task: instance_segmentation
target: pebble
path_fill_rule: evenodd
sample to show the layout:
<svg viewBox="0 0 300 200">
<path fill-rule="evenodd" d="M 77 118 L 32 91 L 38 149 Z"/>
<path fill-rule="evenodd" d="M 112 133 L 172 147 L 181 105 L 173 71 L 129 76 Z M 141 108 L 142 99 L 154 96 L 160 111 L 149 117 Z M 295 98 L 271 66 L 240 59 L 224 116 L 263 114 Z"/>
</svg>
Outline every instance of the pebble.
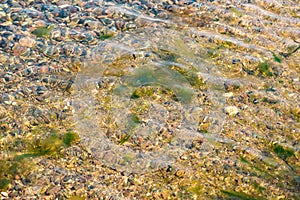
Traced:
<svg viewBox="0 0 300 200">
<path fill-rule="evenodd" d="M 4 197 L 8 197 L 8 193 L 6 192 L 1 192 L 1 195 Z"/>
<path fill-rule="evenodd" d="M 225 108 L 225 113 L 229 115 L 230 116 L 235 116 L 239 113 L 239 109 L 235 106 L 228 106 L 226 107 Z"/>
<path fill-rule="evenodd" d="M 20 39 L 19 42 L 20 45 L 26 47 L 30 47 L 30 48 L 34 47 L 35 43 L 36 43 L 35 40 L 29 37 L 24 37 Z"/>
<path fill-rule="evenodd" d="M 28 134 L 28 130 L 39 131 L 40 127 L 26 122 L 31 119 L 49 123 L 48 115 L 41 111 L 48 106 L 49 113 L 57 112 L 57 116 L 64 116 L 70 114 L 64 112 L 64 107 L 59 105 L 61 100 L 69 97 L 64 94 L 60 94 L 59 85 L 66 80 L 65 76 L 60 74 L 70 74 L 77 73 L 82 66 L 82 60 L 90 55 L 90 51 L 100 42 L 117 36 L 119 32 L 123 31 L 127 33 L 141 27 L 152 26 L 158 26 L 154 21 L 138 17 L 124 12 L 111 6 L 116 2 L 125 2 L 123 1 L 108 1 L 96 0 L 82 1 L 78 0 L 70 1 L 62 1 L 54 0 L 50 1 L 32 0 L 21 1 L 13 0 L 2 0 L 0 4 L 0 53 L 1 93 L 13 94 L 23 90 L 29 93 L 20 92 L 20 99 L 9 97 L 2 100 L 3 110 L 0 114 L 9 113 L 18 116 L 18 120 L 8 116 L 1 117 L 1 123 L 9 123 L 0 126 L 9 127 L 1 130 L 8 130 L 18 138 L 23 139 L 18 131 L 23 130 Z M 25 190 L 30 187 L 25 185 L 15 190 L 10 188 L 9 192 L 1 191 L 2 199 L 13 198 L 25 198 L 60 199 L 58 193 L 64 187 L 63 194 L 70 194 L 69 186 L 80 191 L 88 189 L 95 191 L 99 188 L 109 197 L 117 196 L 125 191 L 117 190 L 114 195 L 109 193 L 114 190 L 114 179 L 118 176 L 118 172 L 111 172 L 102 166 L 94 164 L 89 166 L 96 175 L 110 173 L 106 184 L 99 182 L 89 186 L 86 178 L 91 172 L 84 169 L 75 169 L 82 172 L 82 178 L 75 178 L 79 172 L 66 169 L 65 163 L 68 163 L 69 156 L 57 159 L 49 159 L 57 166 L 62 166 L 62 175 L 52 168 L 45 166 L 38 166 L 39 170 L 35 175 L 39 176 L 37 185 L 49 184 L 46 180 L 54 176 L 43 172 L 53 172 L 62 177 L 66 176 L 61 182 L 62 186 L 58 185 L 59 179 L 53 179 L 55 185 L 52 189 L 48 189 L 49 196 L 43 196 L 43 192 L 39 192 L 43 186 L 35 186 L 28 194 Z M 212 27 L 216 24 L 210 20 L 205 21 L 200 17 L 195 19 L 196 15 L 202 16 L 219 9 L 217 5 L 211 6 L 204 2 L 200 4 L 193 0 L 188 1 L 174 0 L 153 1 L 144 0 L 140 1 L 128 1 L 127 11 L 133 6 L 135 12 L 139 12 L 146 16 L 159 18 L 168 21 L 174 16 L 180 20 L 186 18 L 203 23 L 203 30 L 207 25 Z M 149 178 L 145 181 L 126 189 L 136 195 L 145 195 L 154 198 L 152 190 L 154 187 L 148 182 L 154 182 L 150 173 Z M 52 123 L 41 129 L 44 134 L 49 131 L 66 131 L 65 122 L 66 117 L 59 117 L 59 121 L 54 121 L 55 128 L 51 129 Z M 215 16 L 218 32 L 233 37 L 229 26 L 224 25 L 221 17 Z M 239 108 L 235 106 L 228 106 L 223 109 L 230 116 L 236 116 L 239 112 Z M 46 98 L 55 105 L 36 101 L 39 97 L 49 94 Z M 244 60 L 234 57 L 228 61 L 237 66 Z M 34 107 L 36 111 L 22 113 L 23 107 Z M 228 91 L 223 95 L 229 99 L 237 93 Z M 207 155 L 192 161 L 199 165 L 202 159 L 209 159 Z M 178 177 L 183 177 L 186 171 L 177 171 L 174 175 Z M 171 192 L 162 188 L 164 200 Z M 188 163 L 190 157 L 182 156 L 180 161 Z M 213 165 L 209 172 L 218 171 L 218 165 Z M 289 194 L 276 196 L 284 199 L 290 197 Z M 289 97 L 297 97 L 297 92 L 291 92 Z M 99 198 L 92 196 L 91 199 L 97 199 L 106 198 L 98 194 Z M 10 71 L 13 75 L 9 76 L 4 75 L 6 71 Z M 202 179 L 203 175 L 190 178 L 196 181 L 197 177 Z M 172 179 L 170 186 L 176 185 L 176 181 Z M 253 99 L 255 106 L 259 107 L 258 101 Z M 223 153 L 219 155 L 221 160 L 227 153 Z M 48 162 L 43 156 L 38 159 Z M 202 187 L 206 187 L 210 183 L 205 182 Z M 263 49 L 272 49 L 266 45 Z M 28 197 L 33 194 L 39 195 L 34 197 Z M 244 137 L 251 141 L 252 137 Z M 265 28 L 260 28 L 262 34 Z M 294 78 L 295 83 L 300 79 Z M 9 110 L 12 106 L 16 110 Z M 217 188 L 220 183 L 215 182 Z M 144 199 L 139 196 L 133 198 Z M 16 74 L 25 74 L 22 77 Z M 225 179 L 223 174 L 221 182 Z M 235 27 L 233 20 L 231 25 Z M 76 182 L 82 183 L 76 186 Z M 84 191 L 77 194 L 82 195 Z M 266 21 L 261 21 L 260 25 Z"/>
</svg>

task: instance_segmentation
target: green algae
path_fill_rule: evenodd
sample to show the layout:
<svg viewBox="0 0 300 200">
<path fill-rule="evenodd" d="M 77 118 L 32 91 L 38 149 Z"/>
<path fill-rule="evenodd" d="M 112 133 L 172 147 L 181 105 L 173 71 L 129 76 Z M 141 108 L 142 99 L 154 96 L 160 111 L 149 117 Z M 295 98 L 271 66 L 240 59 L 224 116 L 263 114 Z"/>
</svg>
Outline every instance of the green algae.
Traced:
<svg viewBox="0 0 300 200">
<path fill-rule="evenodd" d="M 289 148 L 285 148 L 282 146 L 278 144 L 274 144 L 276 145 L 273 145 L 273 150 L 277 155 L 277 156 L 283 160 L 287 160 L 290 157 L 295 156 L 295 154 L 294 150 Z"/>
<path fill-rule="evenodd" d="M 256 190 L 260 193 L 262 193 L 267 189 L 265 187 L 261 186 L 256 182 L 254 182 L 253 185 Z"/>
<path fill-rule="evenodd" d="M 15 155 L 14 160 L 17 161 L 22 161 L 24 159 L 36 157 L 40 156 L 39 155 L 35 153 L 23 153 L 19 155 Z"/>
<path fill-rule="evenodd" d="M 291 108 L 291 111 L 290 112 L 295 119 L 296 120 L 299 122 L 300 120 L 300 108 L 294 107 L 296 108 Z"/>
<path fill-rule="evenodd" d="M 262 166 L 263 164 L 258 163 L 260 162 L 255 163 L 255 164 L 251 162 L 244 157 L 240 156 L 240 161 L 250 166 L 250 167 L 258 172 L 263 175 L 269 178 L 275 178 L 274 176 L 265 170 L 263 170 L 263 166 Z"/>
<path fill-rule="evenodd" d="M 230 11 L 236 14 L 237 16 L 242 17 L 244 14 L 240 11 L 233 7 L 232 8 L 231 6 Z"/>
<path fill-rule="evenodd" d="M 130 163 L 136 158 L 135 156 L 129 153 L 128 153 L 122 157 L 121 164 L 125 164 Z"/>
<path fill-rule="evenodd" d="M 240 161 L 247 164 L 251 164 L 251 162 L 249 162 L 246 158 L 241 156 L 240 159 Z"/>
<path fill-rule="evenodd" d="M 231 47 L 235 44 L 233 42 L 229 41 L 224 41 L 223 45 L 222 46 L 226 48 L 233 48 Z"/>
<path fill-rule="evenodd" d="M 189 82 L 191 86 L 196 87 L 198 87 L 204 85 L 203 81 L 202 81 L 196 73 L 197 72 L 195 72 L 191 70 L 183 69 L 182 67 L 176 66 L 172 65 L 174 66 L 170 66 L 170 70 L 171 69 L 179 73 L 185 78 L 186 78 L 188 82 Z"/>
<path fill-rule="evenodd" d="M 72 132 L 68 132 L 64 134 L 62 138 L 63 143 L 68 147 L 70 146 L 75 142 L 79 140 L 79 137 L 77 133 Z"/>
<path fill-rule="evenodd" d="M 59 138 L 57 134 L 53 134 L 41 140 L 39 139 L 35 140 L 31 145 L 30 143 L 29 151 L 38 156 L 50 156 L 52 155 L 57 156 L 59 151 L 63 146 L 64 145 L 63 141 Z"/>
<path fill-rule="evenodd" d="M 19 175 L 26 174 L 31 171 L 33 166 L 33 163 L 26 159 L 16 159 L 16 157 L 10 157 L 12 158 L 8 158 L 1 160 L 0 161 L 0 191 L 2 191 L 6 190 L 11 182 L 15 177 L 17 175 Z"/>
<path fill-rule="evenodd" d="M 126 133 L 126 135 L 120 139 L 119 144 L 121 145 L 128 141 L 130 138 L 132 134 L 130 133 Z"/>
<path fill-rule="evenodd" d="M 105 34 L 104 33 L 100 35 L 99 38 L 99 39 L 103 41 L 113 37 L 113 35 Z"/>
<path fill-rule="evenodd" d="M 288 52 L 286 53 L 281 52 L 280 55 L 281 55 L 286 58 L 287 58 L 298 51 L 300 49 L 300 45 L 298 46 L 294 45 L 289 47 L 288 48 Z"/>
<path fill-rule="evenodd" d="M 126 125 L 127 126 L 126 129 L 127 131 L 125 132 L 125 136 L 124 136 L 120 139 L 119 144 L 121 145 L 128 141 L 132 135 L 134 131 L 140 122 L 137 114 L 133 113 L 132 113 L 128 119 L 128 121 Z"/>
<path fill-rule="evenodd" d="M 138 115 L 134 113 L 132 113 L 130 117 L 132 122 L 136 124 L 140 123 L 140 121 Z"/>
<path fill-rule="evenodd" d="M 138 88 L 132 93 L 131 98 L 136 99 L 142 97 L 149 97 L 153 95 L 154 93 L 154 89 L 151 87 L 141 87 L 143 88 Z"/>
<path fill-rule="evenodd" d="M 262 102 L 263 102 L 271 104 L 275 104 L 280 103 L 280 102 L 281 101 L 272 99 L 264 97 L 262 98 Z"/>
<path fill-rule="evenodd" d="M 0 180 L 0 190 L 4 190 L 7 189 L 8 186 L 10 182 L 10 180 L 3 178 L 1 179 Z"/>
<path fill-rule="evenodd" d="M 218 53 L 217 54 L 217 50 L 212 48 L 208 48 L 207 51 L 208 56 L 213 59 L 213 58 L 217 58 L 221 55 Z"/>
<path fill-rule="evenodd" d="M 193 194 L 197 195 L 201 195 L 203 192 L 202 193 L 203 185 L 202 187 L 200 183 L 195 184 L 197 185 L 187 188 L 187 191 Z"/>
<path fill-rule="evenodd" d="M 16 174 L 10 174 L 11 170 L 10 170 L 12 162 L 6 159 L 2 159 L 4 160 L 0 160 L 0 191 L 3 190 L 7 189 L 8 186 L 11 181 L 12 177 Z"/>
<path fill-rule="evenodd" d="M 42 128 L 38 128 L 34 130 L 33 131 L 33 132 L 36 137 L 27 142 L 27 147 L 24 154 L 17 155 L 14 157 L 20 160 L 27 158 L 43 156 L 56 156 L 54 157 L 61 156 L 61 155 L 60 151 L 64 148 L 70 147 L 72 145 L 77 141 L 79 140 L 79 138 L 78 134 L 73 132 L 69 131 L 65 133 L 60 133 L 56 130 L 50 130 L 51 134 L 50 134 L 43 138 L 39 137 L 47 131 Z"/>
<path fill-rule="evenodd" d="M 52 131 L 52 134 L 42 139 L 38 138 L 39 139 L 32 139 L 26 142 L 26 149 L 21 153 L 15 153 L 11 152 L 10 158 L 0 160 L 0 191 L 3 191 L 7 189 L 9 185 L 16 175 L 23 175 L 29 173 L 33 169 L 35 165 L 33 161 L 34 158 L 43 156 L 48 157 L 55 157 L 62 156 L 61 152 L 62 148 L 71 146 L 73 143 L 79 139 L 78 135 L 72 132 L 66 132 L 68 133 L 58 135 L 55 131 Z M 32 131 L 35 135 L 40 136 L 45 130 L 38 128 Z"/>
<path fill-rule="evenodd" d="M 54 25 L 50 24 L 52 25 L 49 25 L 45 27 L 39 27 L 35 29 L 32 33 L 38 37 L 49 38 L 52 31 L 53 31 L 54 27 Z"/>
<path fill-rule="evenodd" d="M 266 76 L 271 77 L 269 76 L 273 76 L 273 74 L 270 70 L 270 66 L 268 62 L 267 61 L 263 61 L 265 62 L 259 63 L 257 67 L 260 74 Z"/>
<path fill-rule="evenodd" d="M 156 52 L 153 53 L 158 54 L 159 57 L 163 60 L 165 60 L 171 62 L 176 62 L 179 57 L 180 56 L 168 50 L 162 49 L 160 49 Z"/>
<path fill-rule="evenodd" d="M 125 81 L 128 85 L 128 86 L 132 88 L 144 86 L 158 86 L 166 88 L 172 91 L 175 95 L 178 101 L 180 101 L 184 103 L 188 103 L 191 102 L 193 97 L 194 93 L 193 89 L 189 88 L 187 82 L 187 81 L 180 73 L 164 68 L 157 68 L 151 69 L 150 67 L 148 68 L 144 68 L 135 70 L 133 74 L 131 76 L 127 76 L 125 77 Z"/>
<path fill-rule="evenodd" d="M 273 57 L 275 62 L 282 63 L 282 58 L 277 55 L 274 53 L 272 53 Z"/>
</svg>

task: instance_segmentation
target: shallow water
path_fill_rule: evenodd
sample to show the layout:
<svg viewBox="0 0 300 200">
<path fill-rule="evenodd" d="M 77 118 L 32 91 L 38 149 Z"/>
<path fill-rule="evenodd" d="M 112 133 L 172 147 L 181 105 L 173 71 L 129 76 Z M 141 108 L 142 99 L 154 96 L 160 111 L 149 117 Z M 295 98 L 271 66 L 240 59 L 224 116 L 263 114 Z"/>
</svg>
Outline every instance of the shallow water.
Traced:
<svg viewBox="0 0 300 200">
<path fill-rule="evenodd" d="M 216 139 L 222 126 L 224 114 L 221 109 L 225 102 L 224 91 L 220 78 L 213 74 L 214 66 L 205 60 L 203 50 L 188 36 L 177 31 L 161 27 L 157 30 L 152 28 L 144 28 L 132 33 L 125 33 L 104 42 L 96 48 L 91 61 L 87 61 L 78 76 L 75 82 L 77 94 L 74 104 L 76 109 L 79 130 L 83 138 L 87 138 L 87 145 L 99 156 L 104 159 L 108 153 L 121 160 L 104 161 L 117 169 L 121 168 L 133 172 L 145 172 L 148 168 L 153 170 L 151 163 L 155 161 L 167 166 L 173 163 L 178 154 L 190 146 L 193 139 L 200 137 L 208 137 Z M 200 114 L 213 122 L 204 135 L 198 128 Z M 130 154 L 133 161 L 126 164 L 122 163 L 122 158 Z M 211 106 L 206 102 L 200 102 L 203 95 L 208 96 Z M 93 130 L 84 125 L 92 118 Z M 122 137 L 127 137 L 129 145 L 125 145 Z M 95 141 L 90 141 L 91 136 L 100 138 Z M 143 143 L 150 145 L 147 149 L 142 148 Z M 136 121 L 132 122 L 130 116 L 136 116 Z M 86 97 L 84 102 L 82 96 Z M 81 117 L 81 113 L 86 114 Z"/>
<path fill-rule="evenodd" d="M 64 113 L 72 112 L 76 131 L 79 135 L 80 142 L 103 166 L 116 171 L 141 177 L 148 176 L 149 187 L 180 191 L 167 197 L 182 199 L 298 199 L 300 185 L 299 138 L 300 90 L 299 86 L 300 40 L 300 1 L 259 0 L 235 1 L 196 1 L 192 0 L 174 1 L 91 1 L 87 4 L 76 0 L 72 3 L 99 14 L 98 19 L 102 25 L 96 47 L 88 32 L 78 35 L 71 22 L 66 32 L 62 24 L 42 28 L 31 32 L 38 37 L 50 37 L 49 45 L 36 45 L 35 50 L 40 52 L 53 63 L 53 72 L 44 64 L 35 65 L 29 60 L 29 67 L 8 75 L 24 77 L 24 82 L 33 79 L 37 84 L 44 83 L 54 87 L 58 85 L 64 88 L 63 92 L 54 89 L 56 95 L 37 100 L 43 105 L 35 105 L 35 98 L 15 104 L 26 111 L 19 111 L 25 116 L 17 118 L 15 124 L 24 124 L 28 129 L 24 130 L 26 139 L 33 135 L 44 134 L 48 128 L 54 131 L 48 138 L 29 145 L 29 150 L 19 141 L 0 149 L 16 157 L 16 161 L 12 162 L 9 166 L 26 158 L 34 158 L 58 151 L 62 146 L 71 146 L 73 134 L 68 132 L 60 139 L 50 125 L 72 130 L 72 125 L 59 124 Z M 59 70 L 56 64 L 58 59 L 66 59 L 73 58 L 70 69 Z M 116 199 L 125 198 L 118 190 L 110 189 L 107 196 Z M 35 89 L 24 84 L 24 88 L 35 95 L 44 92 L 42 88 Z M 158 179 L 156 173 L 174 173 L 170 181 L 165 177 Z M 84 25 L 88 31 L 97 21 L 91 19 Z M 10 141 L 8 136 L 1 132 L 1 146 L 4 139 Z M 0 114 L 2 122 L 13 117 Z M 61 41 L 60 37 L 66 37 L 67 41 L 55 44 L 55 40 Z M 46 123 L 45 127 L 39 128 L 39 122 L 35 118 Z M 58 110 L 53 118 L 50 114 L 53 109 Z M 91 53 L 85 52 L 84 46 L 92 49 Z M 157 180 L 158 187 L 149 182 Z M 10 94 L 10 87 L 2 92 Z M 59 111 L 61 104 L 67 104 Z M 58 34 L 63 29 L 64 36 Z M 10 71 L 3 67 L 2 72 Z M 6 166 L 4 162 L 0 161 L 1 166 Z M 6 172 L 4 167 L 0 175 Z M 8 172 L 15 176 L 17 172 Z M 6 128 L 1 124 L 1 131 Z M 99 180 L 99 187 L 104 184 Z M 70 71 L 76 72 L 76 77 Z"/>
<path fill-rule="evenodd" d="M 163 167 L 172 166 L 193 171 L 193 166 L 188 166 L 178 162 L 178 157 L 191 149 L 195 140 L 204 140 L 203 144 L 198 150 L 200 154 L 213 158 L 218 157 L 223 162 L 246 163 L 251 171 L 275 174 L 282 178 L 286 176 L 290 177 L 288 190 L 296 192 L 299 182 L 299 161 L 294 157 L 299 148 L 299 52 L 290 53 L 299 46 L 299 7 L 295 1 L 225 1 L 206 4 L 194 1 L 177 1 L 171 5 L 156 4 L 166 7 L 159 13 L 155 13 L 155 6 L 151 8 L 139 3 L 119 3 L 108 6 L 118 15 L 123 15 L 138 24 L 135 29 L 123 32 L 105 40 L 94 50 L 91 58 L 86 61 L 76 80 L 75 114 L 81 138 L 94 154 L 107 165 L 118 170 L 123 170 L 135 173 L 143 173 Z M 215 151 L 231 147 L 234 154 L 219 156 Z M 267 182 L 269 178 L 258 175 L 257 178 Z M 238 194 L 227 192 L 227 194 L 239 198 Z M 167 109 L 172 104 L 177 109 Z M 282 187 L 269 182 L 272 187 Z M 257 164 L 247 160 L 252 158 Z M 293 152 L 287 156 L 287 151 Z M 236 173 L 240 173 L 237 166 Z"/>
</svg>

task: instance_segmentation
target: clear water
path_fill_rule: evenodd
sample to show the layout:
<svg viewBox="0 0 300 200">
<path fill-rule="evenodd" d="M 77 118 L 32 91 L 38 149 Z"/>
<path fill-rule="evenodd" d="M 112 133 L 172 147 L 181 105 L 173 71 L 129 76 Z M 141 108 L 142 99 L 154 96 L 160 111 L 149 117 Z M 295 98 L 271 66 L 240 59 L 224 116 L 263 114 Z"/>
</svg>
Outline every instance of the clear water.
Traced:
<svg viewBox="0 0 300 200">
<path fill-rule="evenodd" d="M 194 0 L 150 1 L 103 1 L 99 0 L 75 1 L 48 1 L 48 5 L 41 6 L 30 1 L 20 1 L 23 6 L 33 4 L 33 9 L 6 8 L 15 5 L 17 1 L 2 1 L 1 6 L 1 50 L 0 135 L 1 150 L 0 171 L 0 190 L 14 191 L 17 197 L 23 190 L 35 191 L 39 182 L 46 187 L 37 189 L 37 196 L 48 193 L 49 180 L 54 181 L 51 172 L 67 177 L 67 181 L 58 187 L 64 188 L 68 184 L 76 184 L 81 176 L 88 181 L 92 173 L 114 173 L 107 184 L 106 175 L 96 180 L 94 188 L 104 188 L 102 194 L 115 199 L 125 199 L 122 192 L 135 190 L 142 185 L 143 192 L 133 191 L 143 197 L 167 190 L 171 197 L 185 199 L 277 199 L 299 199 L 300 177 L 299 147 L 300 131 L 300 84 L 299 80 L 300 58 L 300 2 L 296 0 L 240 0 L 198 1 Z M 42 14 L 44 10 L 64 16 L 69 3 L 73 6 L 72 19 L 47 16 L 44 20 L 51 26 L 35 28 L 28 17 Z M 76 164 L 84 169 L 83 163 L 88 163 L 80 145 L 87 149 L 104 167 L 101 172 L 86 170 L 79 174 Z M 32 48 L 22 47 L 17 31 L 22 31 L 22 37 L 27 34 L 37 42 Z M 128 174 L 141 182 L 138 186 L 127 180 L 127 185 L 116 185 L 115 178 L 126 178 Z M 92 18 L 88 12 L 97 13 L 98 17 Z M 76 132 L 80 137 L 80 142 L 72 146 L 77 139 Z M 73 122 L 70 118 L 75 120 L 77 130 L 73 130 Z M 22 20 L 10 22 L 7 13 L 11 14 L 11 20 Z M 83 18 L 76 22 L 76 14 Z M 70 189 L 62 189 L 63 193 L 69 193 Z M 61 151 L 68 156 L 60 158 Z"/>
<path fill-rule="evenodd" d="M 275 144 L 298 152 L 299 126 L 299 118 L 291 118 L 289 130 L 282 130 L 284 137 L 279 136 L 281 131 L 275 127 L 285 123 L 280 112 L 294 106 L 299 110 L 299 80 L 296 75 L 299 71 L 299 57 L 292 61 L 279 54 L 288 51 L 286 47 L 299 45 L 295 39 L 299 36 L 299 18 L 295 16 L 298 11 L 293 2 L 259 1 L 253 3 L 245 1 L 233 1 L 238 5 L 217 3 L 205 4 L 195 1 L 179 1 L 177 6 L 170 6 L 169 11 L 158 15 L 152 14 L 153 10 L 136 5 L 122 3 L 108 6 L 118 15 L 126 16 L 128 20 L 139 24 L 135 30 L 126 30 L 104 41 L 96 48 L 79 73 L 75 83 L 75 98 L 74 102 L 75 114 L 81 139 L 99 159 L 112 168 L 139 173 L 153 170 L 170 165 L 180 168 L 187 168 L 176 161 L 178 156 L 189 150 L 196 139 L 205 140 L 199 152 L 214 156 L 217 145 L 229 145 L 262 161 L 267 166 L 289 165 L 278 160 L 272 148 Z M 286 68 L 287 73 L 291 73 L 291 88 L 282 88 L 278 68 Z M 295 175 L 297 168 L 284 166 Z M 274 10 L 265 6 L 269 4 L 274 6 Z M 238 154 L 231 159 L 241 159 Z M 256 100 L 264 104 L 256 104 Z M 265 128 L 272 125 L 273 129 Z"/>
<path fill-rule="evenodd" d="M 101 158 L 104 162 L 112 167 L 133 172 L 144 172 L 148 169 L 152 170 L 163 166 L 174 165 L 175 160 L 178 155 L 190 148 L 194 139 L 203 137 L 215 140 L 221 130 L 225 115 L 223 111 L 225 101 L 223 85 L 224 80 L 215 72 L 217 67 L 207 61 L 205 53 L 188 33 L 183 34 L 176 30 L 166 29 L 162 26 L 158 30 L 151 28 L 144 28 L 131 33 L 124 33 L 102 43 L 93 52 L 92 59 L 87 61 L 77 77 L 76 86 L 77 95 L 74 104 L 76 109 L 75 113 L 79 130 L 83 139 L 95 154 Z M 211 124 L 205 132 L 198 131 L 199 116 L 205 117 Z M 208 98 L 207 102 L 200 102 L 204 94 Z M 141 147 L 148 144 L 150 146 L 145 149 Z M 113 160 L 106 160 L 113 157 L 117 159 Z M 207 144 L 207 150 L 211 144 Z M 124 160 L 130 157 L 130 161 Z"/>
<path fill-rule="evenodd" d="M 215 174 L 208 175 L 200 171 L 197 164 L 193 165 L 180 159 L 182 155 L 197 154 L 204 163 L 214 162 L 212 173 L 227 176 L 231 173 L 249 182 L 243 184 L 254 188 L 256 195 L 267 198 L 270 192 L 278 190 L 289 192 L 284 198 L 293 196 L 299 192 L 299 120 L 299 40 L 300 31 L 299 2 L 295 1 L 212 1 L 205 3 L 198 1 L 176 1 L 172 6 L 152 1 L 152 5 L 124 2 L 119 3 L 103 2 L 113 14 L 109 17 L 120 16 L 125 19 L 124 30 L 118 32 L 114 26 L 107 31 L 118 33 L 105 36 L 103 40 L 93 51 L 78 74 L 74 84 L 74 116 L 79 134 L 83 143 L 103 164 L 114 169 L 131 173 L 146 173 L 171 166 L 177 169 L 182 169 L 200 177 L 199 184 Z M 223 193 L 236 198 L 249 198 L 242 193 L 230 192 L 227 185 Z M 227 184 L 235 185 L 218 179 L 214 187 L 220 190 Z M 201 144 L 195 153 L 196 142 Z M 191 189 L 195 194 L 200 191 Z M 244 188 L 239 190 L 247 193 Z"/>
</svg>

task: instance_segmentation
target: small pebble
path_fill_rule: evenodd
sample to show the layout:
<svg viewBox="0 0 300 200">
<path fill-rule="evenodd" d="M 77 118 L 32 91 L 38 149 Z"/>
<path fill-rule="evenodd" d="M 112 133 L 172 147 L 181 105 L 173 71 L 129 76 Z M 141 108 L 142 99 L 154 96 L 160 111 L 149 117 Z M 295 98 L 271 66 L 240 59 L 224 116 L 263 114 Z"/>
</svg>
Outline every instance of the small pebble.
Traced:
<svg viewBox="0 0 300 200">
<path fill-rule="evenodd" d="M 1 195 L 4 197 L 8 197 L 8 193 L 6 192 L 1 192 Z"/>
<path fill-rule="evenodd" d="M 35 44 L 35 40 L 29 37 L 24 37 L 20 39 L 19 42 L 21 46 L 28 47 L 32 48 Z"/>
<path fill-rule="evenodd" d="M 229 115 L 229 116 L 233 116 L 237 115 L 239 111 L 237 107 L 235 106 L 229 106 L 225 107 L 225 113 Z"/>
</svg>

